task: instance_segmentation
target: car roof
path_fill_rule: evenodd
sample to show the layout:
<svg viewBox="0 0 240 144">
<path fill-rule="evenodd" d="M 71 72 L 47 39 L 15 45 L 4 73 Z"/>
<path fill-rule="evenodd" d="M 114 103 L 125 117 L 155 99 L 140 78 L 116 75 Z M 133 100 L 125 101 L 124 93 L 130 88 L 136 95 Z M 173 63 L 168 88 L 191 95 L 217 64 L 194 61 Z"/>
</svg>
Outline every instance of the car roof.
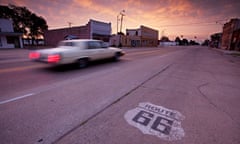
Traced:
<svg viewBox="0 0 240 144">
<path fill-rule="evenodd" d="M 76 39 L 72 40 L 64 40 L 61 42 L 83 42 L 96 41 L 101 41 L 101 40 L 87 39 Z"/>
</svg>

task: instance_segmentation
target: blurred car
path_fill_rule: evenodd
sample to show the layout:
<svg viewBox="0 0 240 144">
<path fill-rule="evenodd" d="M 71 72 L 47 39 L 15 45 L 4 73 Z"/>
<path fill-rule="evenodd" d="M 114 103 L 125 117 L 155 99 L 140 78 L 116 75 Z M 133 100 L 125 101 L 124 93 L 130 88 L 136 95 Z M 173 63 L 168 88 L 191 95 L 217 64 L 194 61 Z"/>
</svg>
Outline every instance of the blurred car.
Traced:
<svg viewBox="0 0 240 144">
<path fill-rule="evenodd" d="M 97 40 L 85 39 L 87 40 L 67 40 L 61 41 L 57 47 L 56 48 L 46 49 L 31 51 L 29 54 L 29 58 L 32 60 L 41 62 L 45 62 L 51 64 L 55 64 L 57 65 L 74 63 L 78 64 L 78 67 L 82 68 L 87 66 L 90 61 L 93 61 L 103 59 L 112 58 L 117 61 L 120 57 L 124 55 L 124 53 L 122 49 L 112 47 L 108 47 L 103 41 Z"/>
</svg>

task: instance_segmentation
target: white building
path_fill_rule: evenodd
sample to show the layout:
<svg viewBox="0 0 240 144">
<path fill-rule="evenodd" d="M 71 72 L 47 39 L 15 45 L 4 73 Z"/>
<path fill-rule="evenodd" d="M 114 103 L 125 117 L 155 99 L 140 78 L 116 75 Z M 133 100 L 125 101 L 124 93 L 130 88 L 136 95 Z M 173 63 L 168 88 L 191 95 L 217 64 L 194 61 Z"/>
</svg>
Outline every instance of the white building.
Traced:
<svg viewBox="0 0 240 144">
<path fill-rule="evenodd" d="M 159 46 L 177 46 L 178 44 L 178 42 L 170 41 L 168 42 L 159 42 Z"/>
<path fill-rule="evenodd" d="M 0 48 L 23 48 L 22 37 L 22 33 L 18 33 L 14 32 L 13 27 L 12 21 L 7 19 L 0 19 Z"/>
<path fill-rule="evenodd" d="M 89 21 L 90 29 L 90 38 L 93 39 L 98 39 L 102 40 L 106 42 L 109 42 L 110 37 L 112 32 L 111 25 L 111 23 L 107 23 L 94 20 L 90 19 Z"/>
</svg>

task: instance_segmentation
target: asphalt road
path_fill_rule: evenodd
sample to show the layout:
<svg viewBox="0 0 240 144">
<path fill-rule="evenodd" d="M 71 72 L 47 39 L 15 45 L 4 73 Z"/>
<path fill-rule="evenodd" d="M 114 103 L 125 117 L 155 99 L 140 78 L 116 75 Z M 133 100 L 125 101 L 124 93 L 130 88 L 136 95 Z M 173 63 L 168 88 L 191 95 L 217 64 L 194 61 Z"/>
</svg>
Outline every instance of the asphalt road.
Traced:
<svg viewBox="0 0 240 144">
<path fill-rule="evenodd" d="M 76 69 L 71 66 L 57 67 L 51 67 L 47 65 L 27 61 L 27 50 L 5 51 L 0 51 L 0 144 L 19 143 L 29 144 L 36 143 L 61 143 L 65 144 L 80 143 L 101 143 L 105 144 L 120 143 L 149 143 L 154 144 L 169 143 L 185 143 L 190 144 L 195 143 L 240 144 L 240 134 L 240 58 L 231 56 L 203 47 L 166 47 L 146 49 L 126 49 L 127 54 L 118 62 L 110 62 L 104 61 L 92 63 L 87 69 Z M 147 104 L 150 111 L 142 110 L 142 104 Z M 176 117 L 171 119 L 171 113 L 174 113 Z M 139 111 L 145 113 L 140 115 Z M 157 108 L 162 110 L 157 112 Z"/>
</svg>

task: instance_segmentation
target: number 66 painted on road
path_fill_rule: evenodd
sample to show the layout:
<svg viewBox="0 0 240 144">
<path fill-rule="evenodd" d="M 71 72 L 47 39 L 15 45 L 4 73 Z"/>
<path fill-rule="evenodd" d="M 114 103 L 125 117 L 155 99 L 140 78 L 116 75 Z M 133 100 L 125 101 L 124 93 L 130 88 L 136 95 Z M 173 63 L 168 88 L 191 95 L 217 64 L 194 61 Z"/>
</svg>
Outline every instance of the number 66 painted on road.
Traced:
<svg viewBox="0 0 240 144">
<path fill-rule="evenodd" d="M 173 123 L 173 121 L 165 118 L 163 117 L 157 116 L 155 120 L 151 126 L 152 129 L 162 133 L 166 135 L 170 135 L 169 134 L 171 130 L 171 127 Z M 149 124 L 153 119 L 154 121 L 153 117 L 154 119 L 154 114 L 141 110 L 132 120 L 135 122 L 145 126 L 149 125 Z"/>
<path fill-rule="evenodd" d="M 175 110 L 173 110 L 147 102 L 142 102 L 144 103 L 139 103 L 138 107 L 137 107 L 126 112 L 124 116 L 125 120 L 131 125 L 137 128 L 144 134 L 154 135 L 162 139 L 170 141 L 175 140 L 180 140 L 185 134 L 183 129 L 181 125 L 181 121 L 185 118 L 181 113 Z"/>
</svg>

